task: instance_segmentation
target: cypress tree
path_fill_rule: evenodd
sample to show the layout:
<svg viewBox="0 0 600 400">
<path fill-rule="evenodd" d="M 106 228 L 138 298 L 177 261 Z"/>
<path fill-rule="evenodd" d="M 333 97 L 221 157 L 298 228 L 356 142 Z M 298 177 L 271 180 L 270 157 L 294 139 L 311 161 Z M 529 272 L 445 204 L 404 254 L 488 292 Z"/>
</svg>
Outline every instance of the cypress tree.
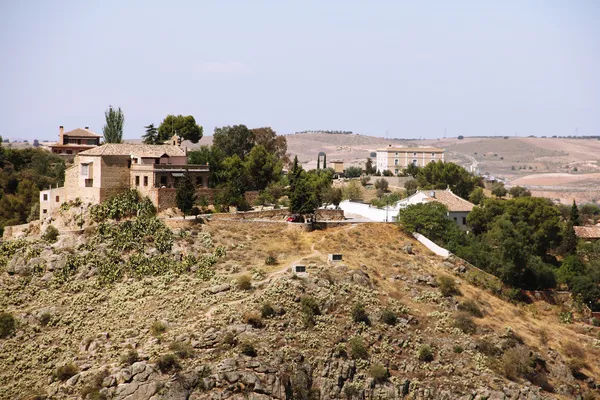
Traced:
<svg viewBox="0 0 600 400">
<path fill-rule="evenodd" d="M 118 109 L 114 109 L 111 105 L 105 113 L 106 124 L 104 125 L 103 129 L 104 143 L 122 143 L 124 119 L 124 115 L 120 107 Z"/>
<path fill-rule="evenodd" d="M 576 253 L 577 245 L 577 239 L 574 228 L 573 229 L 573 224 L 569 221 L 565 226 L 563 233 L 563 236 L 561 248 L 563 254 L 568 255 L 573 255 Z"/>
<path fill-rule="evenodd" d="M 328 168 L 326 166 L 326 154 L 324 154 L 323 157 L 323 169 L 324 169 Z"/>
<path fill-rule="evenodd" d="M 186 172 L 177 188 L 176 193 L 176 205 L 184 215 L 184 220 L 186 215 L 189 215 L 194 205 L 196 198 L 195 192 L 195 188 L 191 178 L 186 170 Z"/>
<path fill-rule="evenodd" d="M 578 208 L 576 203 L 573 199 L 573 204 L 570 213 L 570 222 L 571 222 L 573 226 L 579 226 L 580 224 L 580 218 Z"/>
</svg>

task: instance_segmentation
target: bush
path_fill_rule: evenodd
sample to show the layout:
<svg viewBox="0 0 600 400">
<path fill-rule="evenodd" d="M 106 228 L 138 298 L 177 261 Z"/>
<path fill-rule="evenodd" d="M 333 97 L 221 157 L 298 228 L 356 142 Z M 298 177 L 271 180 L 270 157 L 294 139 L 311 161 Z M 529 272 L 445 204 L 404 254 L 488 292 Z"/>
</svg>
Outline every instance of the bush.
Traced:
<svg viewBox="0 0 600 400">
<path fill-rule="evenodd" d="M 79 371 L 78 367 L 73 363 L 69 363 L 64 365 L 57 368 L 55 372 L 55 376 L 58 380 L 62 381 L 66 381 L 67 380 L 78 373 Z"/>
<path fill-rule="evenodd" d="M 566 364 L 569 369 L 573 375 L 573 376 L 577 378 L 577 377 L 582 375 L 581 372 L 582 369 L 586 368 L 586 364 L 583 360 L 576 358 L 572 358 L 568 360 L 567 360 Z"/>
<path fill-rule="evenodd" d="M 351 166 L 347 168 L 346 169 L 345 174 L 347 178 L 355 178 L 360 177 L 362 173 L 362 169 L 361 167 Z"/>
<path fill-rule="evenodd" d="M 39 318 L 40 325 L 45 326 L 46 326 L 50 323 L 51 319 L 52 318 L 50 313 L 46 312 L 45 312 L 41 314 Z"/>
<path fill-rule="evenodd" d="M 53 243 L 57 241 L 59 234 L 59 232 L 57 228 L 52 225 L 49 225 L 46 229 L 44 234 L 43 234 L 41 238 L 45 241 L 49 243 Z"/>
<path fill-rule="evenodd" d="M 157 337 L 161 336 L 162 334 L 166 332 L 167 328 L 166 324 L 163 323 L 159 321 L 154 321 L 151 326 L 150 331 L 152 335 L 152 336 Z"/>
<path fill-rule="evenodd" d="M 221 341 L 221 344 L 226 347 L 232 348 L 236 346 L 237 344 L 237 340 L 235 335 L 233 332 L 229 331 L 223 337 Z"/>
<path fill-rule="evenodd" d="M 375 189 L 384 191 L 384 192 L 388 190 L 389 186 L 389 182 L 385 179 L 383 178 L 381 178 L 376 180 L 374 185 Z"/>
<path fill-rule="evenodd" d="M 366 177 L 362 177 L 360 181 L 362 186 L 365 187 L 368 185 L 371 179 L 369 176 L 364 176 Z"/>
<path fill-rule="evenodd" d="M 519 377 L 524 377 L 528 375 L 532 372 L 532 362 L 529 350 L 524 346 L 518 346 L 505 351 L 500 360 L 500 367 L 501 371 L 506 378 L 513 380 Z"/>
<path fill-rule="evenodd" d="M 238 277 L 236 282 L 238 290 L 250 290 L 252 287 L 251 278 L 249 275 L 245 274 Z"/>
<path fill-rule="evenodd" d="M 261 314 L 262 318 L 270 318 L 276 315 L 275 309 L 273 308 L 271 304 L 267 302 L 268 303 L 264 303 L 261 308 Z"/>
<path fill-rule="evenodd" d="M 481 318 L 483 317 L 483 313 L 476 302 L 472 300 L 466 300 L 458 304 L 458 310 L 460 310 L 468 313 L 474 317 Z"/>
<path fill-rule="evenodd" d="M 265 265 L 274 265 L 277 263 L 277 259 L 275 254 L 273 253 L 269 253 L 265 259 Z"/>
<path fill-rule="evenodd" d="M 10 336 L 15 332 L 16 328 L 16 322 L 14 318 L 11 313 L 4 312 L 0 314 L 0 338 L 6 338 Z"/>
<path fill-rule="evenodd" d="M 240 345 L 240 352 L 245 355 L 251 357 L 255 357 L 257 356 L 257 352 L 252 343 L 248 342 L 245 342 Z"/>
<path fill-rule="evenodd" d="M 136 362 L 139 361 L 139 357 L 138 352 L 134 349 L 129 349 L 128 352 L 121 357 L 121 364 L 127 365 L 131 365 Z"/>
<path fill-rule="evenodd" d="M 183 359 L 192 357 L 194 353 L 194 349 L 193 348 L 190 344 L 186 342 L 174 341 L 169 345 L 169 349 L 180 358 Z"/>
<path fill-rule="evenodd" d="M 441 294 L 445 297 L 456 295 L 460 295 L 461 293 L 456 284 L 455 280 L 451 277 L 447 275 L 442 275 L 437 277 L 437 281 Z"/>
<path fill-rule="evenodd" d="M 424 362 L 429 362 L 433 361 L 434 358 L 432 349 L 429 345 L 425 344 L 419 348 L 418 353 L 418 360 Z"/>
<path fill-rule="evenodd" d="M 454 345 L 453 348 L 454 353 L 459 354 L 463 352 L 464 350 L 464 348 L 460 345 Z"/>
<path fill-rule="evenodd" d="M 596 327 L 600 327 L 600 319 L 593 317 L 591 320 L 591 324 Z"/>
<path fill-rule="evenodd" d="M 563 352 L 569 357 L 572 358 L 585 359 L 586 355 L 586 351 L 577 344 L 573 342 L 566 342 L 562 347 Z"/>
<path fill-rule="evenodd" d="M 369 370 L 369 376 L 374 379 L 376 383 L 382 383 L 386 381 L 390 375 L 386 367 L 380 363 L 375 363 L 377 364 L 372 365 L 370 369 Z"/>
<path fill-rule="evenodd" d="M 468 334 L 472 334 L 476 332 L 477 327 L 472 318 L 471 315 L 465 312 L 460 312 L 455 315 L 454 323 L 453 321 L 453 326 L 459 329 L 464 333 Z"/>
<path fill-rule="evenodd" d="M 254 328 L 263 328 L 264 324 L 260 315 L 256 312 L 248 312 L 243 315 L 243 322 L 250 325 Z"/>
<path fill-rule="evenodd" d="M 354 337 L 349 340 L 350 350 L 350 354 L 353 359 L 368 359 L 368 353 L 367 348 L 362 338 L 358 337 Z"/>
<path fill-rule="evenodd" d="M 109 375 L 108 371 L 105 369 L 93 375 L 91 379 L 87 380 L 87 384 L 82 387 L 79 393 L 82 399 L 99 400 L 104 400 L 107 398 L 105 394 L 100 394 L 100 390 L 102 387 L 103 380 Z"/>
<path fill-rule="evenodd" d="M 397 322 L 397 318 L 396 314 L 392 311 L 388 309 L 385 309 L 382 313 L 381 317 L 381 321 L 389 325 L 395 325 Z"/>
<path fill-rule="evenodd" d="M 361 322 L 367 325 L 370 325 L 370 321 L 367 313 L 363 304 L 361 303 L 356 303 L 353 307 L 351 313 L 353 321 L 357 323 L 361 323 Z"/>
<path fill-rule="evenodd" d="M 176 370 L 180 368 L 179 362 L 174 354 L 165 354 L 159 358 L 156 364 L 157 368 L 163 373 L 165 373 Z"/>
<path fill-rule="evenodd" d="M 489 357 L 496 357 L 500 355 L 501 354 L 501 350 L 499 347 L 495 346 L 493 342 L 490 340 L 486 338 L 477 341 L 476 345 L 479 352 Z"/>
<path fill-rule="evenodd" d="M 307 296 L 303 296 L 301 299 L 301 310 L 303 314 L 302 318 L 305 326 L 310 327 L 314 326 L 315 322 L 314 316 L 321 315 L 318 303 L 313 297 Z"/>
</svg>

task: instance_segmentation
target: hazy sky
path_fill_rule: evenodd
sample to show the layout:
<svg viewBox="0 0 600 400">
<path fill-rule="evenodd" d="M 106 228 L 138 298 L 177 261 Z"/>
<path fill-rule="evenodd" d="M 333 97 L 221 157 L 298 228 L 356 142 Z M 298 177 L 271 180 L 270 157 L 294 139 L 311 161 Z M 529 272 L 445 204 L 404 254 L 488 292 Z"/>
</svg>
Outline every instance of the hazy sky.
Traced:
<svg viewBox="0 0 600 400">
<path fill-rule="evenodd" d="M 129 1 L 57 1 L 5 0 L 0 2 L 0 136 L 56 140 L 59 124 L 68 129 L 87 126 L 101 134 L 105 109 L 111 104 L 125 110 L 125 138 L 139 137 L 148 123 L 159 124 L 168 113 L 191 114 L 210 136 L 215 126 L 245 124 L 250 127 L 271 126 L 280 134 L 312 129 L 348 130 L 369 135 L 399 137 L 441 137 L 447 127 L 448 136 L 502 134 L 538 135 L 569 134 L 600 134 L 600 1 L 559 0 L 471 1 L 296 1 Z"/>
</svg>

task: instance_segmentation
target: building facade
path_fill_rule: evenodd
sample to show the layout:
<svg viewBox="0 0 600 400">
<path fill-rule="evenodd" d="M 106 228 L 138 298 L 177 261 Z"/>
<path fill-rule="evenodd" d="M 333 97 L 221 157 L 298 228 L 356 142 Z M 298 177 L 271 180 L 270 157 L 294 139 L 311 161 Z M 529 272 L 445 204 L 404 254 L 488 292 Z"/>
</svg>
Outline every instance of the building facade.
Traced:
<svg viewBox="0 0 600 400">
<path fill-rule="evenodd" d="M 79 128 L 64 133 L 64 126 L 59 126 L 59 142 L 49 146 L 51 153 L 68 157 L 72 157 L 83 151 L 88 150 L 100 145 L 101 136 L 89 130 L 89 126 L 83 129 Z"/>
<path fill-rule="evenodd" d="M 444 161 L 444 157 L 445 149 L 433 147 L 395 147 L 391 145 L 385 148 L 377 149 L 376 162 L 376 167 L 378 172 L 383 173 L 386 169 L 397 175 L 406 167 L 411 164 L 421 167 L 423 167 L 429 163 L 434 162 L 439 160 Z"/>
<path fill-rule="evenodd" d="M 73 165 L 65 171 L 65 186 L 40 191 L 40 219 L 50 215 L 63 203 L 79 198 L 83 203 L 98 204 L 115 195 L 130 189 L 137 189 L 141 195 L 149 197 L 158 210 L 174 206 L 171 201 L 164 201 L 165 198 L 172 199 L 178 185 L 185 172 L 190 175 L 197 188 L 207 188 L 210 171 L 208 165 L 195 165 L 187 164 L 187 151 L 177 146 L 163 145 L 107 144 L 77 153 Z"/>
</svg>

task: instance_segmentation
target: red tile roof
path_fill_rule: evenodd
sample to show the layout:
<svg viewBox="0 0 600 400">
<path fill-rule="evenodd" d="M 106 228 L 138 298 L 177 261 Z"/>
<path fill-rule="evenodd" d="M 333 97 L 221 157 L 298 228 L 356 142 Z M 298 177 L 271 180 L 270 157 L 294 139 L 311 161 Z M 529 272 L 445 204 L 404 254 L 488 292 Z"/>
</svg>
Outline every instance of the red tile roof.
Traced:
<svg viewBox="0 0 600 400">
<path fill-rule="evenodd" d="M 588 239 L 600 239 L 600 226 L 574 226 L 575 233 L 577 237 Z"/>
<path fill-rule="evenodd" d="M 469 212 L 473 210 L 474 204 L 467 201 L 456 195 L 449 190 L 424 190 L 421 192 L 429 196 L 425 199 L 428 201 L 435 201 L 439 202 L 443 204 L 447 207 L 449 211 L 454 212 Z M 434 196 L 431 196 L 432 192 Z"/>
</svg>

